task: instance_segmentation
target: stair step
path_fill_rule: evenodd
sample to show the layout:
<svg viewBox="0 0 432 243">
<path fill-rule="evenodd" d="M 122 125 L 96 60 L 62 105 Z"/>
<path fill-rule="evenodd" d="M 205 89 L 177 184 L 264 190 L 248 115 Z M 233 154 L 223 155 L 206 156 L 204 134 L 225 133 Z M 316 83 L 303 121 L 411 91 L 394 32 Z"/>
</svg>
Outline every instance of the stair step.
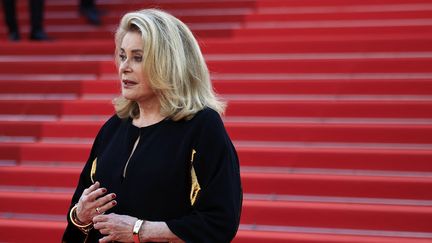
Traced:
<svg viewBox="0 0 432 243">
<path fill-rule="evenodd" d="M 341 59 L 334 59 L 322 60 L 318 59 L 312 60 L 256 60 L 244 61 L 240 60 L 220 61 L 208 61 L 207 63 L 211 72 L 224 73 L 343 73 L 347 72 L 370 73 L 382 73 L 398 71 L 404 73 L 429 72 L 432 58 L 379 58 L 369 59 L 368 58 L 351 60 Z M 23 61 L 15 62 L 10 61 L 1 63 L 0 72 L 4 74 L 12 74 L 16 73 L 27 74 L 72 74 L 72 73 L 101 75 L 102 74 L 111 74 L 117 72 L 115 67 L 113 61 L 87 61 L 83 62 L 59 61 L 42 61 L 38 62 L 30 61 Z"/>
<path fill-rule="evenodd" d="M 352 124 L 375 125 L 385 124 L 392 125 L 428 125 L 432 124 L 432 119 L 424 118 L 355 118 L 333 117 L 319 118 L 321 117 L 273 117 L 269 116 L 265 117 L 255 116 L 224 116 L 221 117 L 225 122 L 236 123 L 260 123 L 283 124 L 313 124 L 317 125 L 326 124 L 337 124 L 354 125 Z M 98 123 L 102 124 L 114 114 L 108 115 L 70 115 L 58 117 L 53 115 L 28 115 L 24 114 L 20 115 L 19 114 L 15 115 L 0 114 L 0 122 L 48 122 L 46 123 L 55 122 L 63 122 Z"/>
<path fill-rule="evenodd" d="M 303 143 L 297 146 L 276 146 L 260 144 L 259 146 L 255 146 L 248 144 L 235 143 L 242 166 L 255 166 L 303 168 L 353 169 L 366 170 L 420 171 L 432 172 L 432 150 L 419 148 L 399 147 L 392 145 L 385 147 L 381 147 L 371 144 L 369 147 L 364 145 L 355 147 L 335 145 L 326 145 Z M 91 146 L 91 140 L 86 144 L 63 144 L 59 142 L 53 143 L 25 143 L 21 144 L 7 143 L 0 143 L 0 161 L 8 162 L 14 164 L 19 163 L 49 166 L 67 164 L 76 164 L 79 168 L 87 159 Z"/>
<path fill-rule="evenodd" d="M 233 242 L 238 243 L 258 243 L 262 242 L 289 243 L 320 243 L 324 242 L 329 243 L 362 243 L 366 242 L 385 243 L 401 242 L 408 243 L 425 243 L 430 242 L 430 239 L 423 238 L 403 237 L 391 237 L 348 235 L 338 235 L 333 232 L 325 234 L 316 233 L 274 232 L 266 230 L 260 231 L 261 230 L 240 229 L 236 237 Z M 65 221 L 42 220 L 26 219 L 12 219 L 2 218 L 0 221 L 0 233 L 2 236 L 2 240 L 12 243 L 24 242 L 28 240 L 30 234 L 33 242 L 38 242 L 51 243 L 58 242 L 62 235 L 66 226 Z M 26 235 L 21 233 L 26 231 Z"/>
<path fill-rule="evenodd" d="M 394 206 L 382 205 L 331 204 L 325 203 L 287 202 L 248 201 L 244 201 L 244 207 L 249 209 L 242 212 L 242 224 L 257 224 L 288 225 L 297 226 L 318 227 L 359 229 L 392 230 L 430 232 L 430 222 L 432 215 L 431 207 Z"/>
<path fill-rule="evenodd" d="M 402 72 L 426 72 L 430 71 L 429 66 L 432 60 L 428 58 L 415 59 L 405 58 L 399 59 L 369 59 L 345 60 L 341 59 L 323 60 L 276 60 L 254 61 L 224 61 L 226 62 L 209 61 L 208 63 L 210 71 L 221 73 L 305 73 L 331 73 L 348 72 L 371 73 L 376 73 L 391 72 L 395 70 Z"/>
<path fill-rule="evenodd" d="M 5 166 L 0 168 L 0 173 L 3 175 L 1 181 L 1 185 L 17 186 L 21 186 L 56 187 L 73 187 L 77 184 L 81 170 L 81 168 L 66 168 L 30 167 L 25 167 L 17 166 L 9 167 Z"/>
<path fill-rule="evenodd" d="M 318 36 L 313 39 L 298 39 L 280 36 L 276 38 L 271 37 L 251 39 L 237 39 L 233 38 L 227 39 L 205 39 L 201 40 L 201 48 L 204 54 L 242 53 L 305 53 L 338 52 L 399 52 L 404 51 L 408 52 L 413 51 L 430 51 L 432 48 L 429 44 L 430 40 L 426 38 L 411 39 L 407 38 L 401 39 L 375 39 L 370 36 L 366 36 L 362 39 L 330 39 L 325 36 Z M 40 54 L 46 54 L 46 52 Z M 8 51 L 11 52 L 10 48 Z M 19 50 L 14 51 L 19 52 Z"/>
<path fill-rule="evenodd" d="M 293 7 L 303 7 L 308 9 L 312 9 L 322 7 L 337 7 L 342 8 L 351 7 L 355 8 L 365 6 L 372 7 L 370 8 L 376 7 L 389 6 L 387 5 L 399 4 L 408 8 L 414 4 L 420 4 L 424 3 L 426 4 L 430 4 L 430 1 L 426 0 L 417 0 L 413 1 L 401 0 L 386 0 L 377 2 L 372 0 L 360 1 L 362 0 L 351 0 L 347 1 L 335 0 L 328 0 L 324 1 L 314 0 L 305 2 L 300 0 L 296 0 L 284 1 L 275 0 L 267 1 L 261 0 L 257 2 L 257 7 L 259 8 L 274 7 L 272 8 Z"/>
<path fill-rule="evenodd" d="M 275 23 L 271 22 L 262 22 L 242 24 L 237 22 L 225 23 L 222 25 L 213 23 L 201 24 L 188 24 L 195 35 L 199 38 L 250 38 L 258 36 L 275 37 L 279 36 L 283 38 L 290 37 L 294 39 L 306 37 L 312 39 L 323 35 L 329 38 L 363 38 L 364 35 L 372 36 L 376 38 L 406 38 L 407 34 L 411 38 L 429 38 L 432 28 L 432 24 L 426 21 L 395 20 L 388 23 L 382 19 L 372 20 L 343 20 L 342 22 L 338 20 L 332 21 L 328 20 L 329 23 L 321 23 L 321 21 L 304 21 L 308 23 L 293 23 L 290 21 L 279 22 Z M 109 25 L 98 28 L 93 26 L 71 25 L 51 25 L 46 27 L 47 33 L 52 37 L 59 40 L 81 40 L 85 39 L 102 40 L 113 40 L 112 32 L 116 29 L 116 25 Z M 6 39 L 6 30 L 0 30 L 0 37 Z M 28 35 L 28 29 L 24 29 L 21 34 Z"/>
<path fill-rule="evenodd" d="M 189 9 L 193 8 L 212 9 L 239 8 L 249 8 L 255 6 L 255 1 L 225 1 L 223 5 L 218 2 L 204 1 L 184 1 L 178 2 L 174 1 L 170 2 L 150 1 L 142 2 L 135 2 L 131 3 L 127 1 L 108 1 L 106 2 L 101 2 L 97 4 L 98 8 L 108 12 L 117 11 L 121 8 L 125 12 L 144 8 L 155 7 L 162 9 Z M 76 9 L 78 12 L 78 3 L 66 1 L 51 1 L 46 3 L 45 10 L 46 12 L 61 11 L 69 11 L 72 9 Z M 17 4 L 18 10 L 19 11 L 27 14 L 27 4 Z"/>
<path fill-rule="evenodd" d="M 422 61 L 432 59 L 432 52 L 366 52 L 349 52 L 341 53 L 337 52 L 313 53 L 261 53 L 251 54 L 243 53 L 221 54 L 206 54 L 204 56 L 208 63 L 219 63 L 223 61 L 228 62 L 245 62 L 276 61 L 280 62 L 301 61 L 313 62 L 318 61 L 334 61 L 343 60 L 356 63 L 357 62 L 363 62 L 366 60 L 386 60 L 390 59 L 394 61 L 403 60 L 401 61 L 414 60 Z M 105 55 L 88 55 L 84 56 L 80 55 L 23 55 L 19 56 L 9 55 L 0 57 L 0 62 L 22 62 L 33 63 L 37 62 L 52 63 L 60 63 L 64 64 L 69 62 L 73 65 L 77 65 L 81 62 L 100 62 L 104 65 L 107 65 L 106 70 L 101 70 L 109 72 L 117 70 L 112 69 L 114 59 L 111 55 L 107 54 Z"/>
<path fill-rule="evenodd" d="M 366 5 L 361 6 L 353 6 L 349 8 L 347 7 L 342 10 L 339 6 L 337 11 L 335 7 L 308 8 L 287 6 L 289 7 L 279 9 L 271 8 L 261 8 L 254 14 L 245 15 L 243 19 L 237 18 L 227 18 L 233 21 L 255 22 L 276 21 L 293 21 L 316 20 L 356 20 L 379 19 L 414 19 L 429 18 L 432 14 L 431 9 L 427 9 L 428 5 L 421 5 L 426 8 L 422 10 L 418 9 L 413 10 L 405 9 L 407 10 L 392 11 L 392 5 L 388 5 L 388 9 L 381 9 L 381 11 L 377 9 L 370 10 L 376 6 Z M 180 16 L 186 23 L 194 23 L 195 19 L 190 16 L 183 18 Z M 208 23 L 214 19 L 208 18 L 204 18 Z M 364 8 L 369 7 L 369 11 Z M 431 4 L 428 8 L 432 8 Z M 112 23 L 116 23 L 112 19 Z M 221 20 L 218 22 L 222 22 L 225 20 Z"/>
<path fill-rule="evenodd" d="M 353 27 L 356 24 L 352 23 L 353 26 L 330 27 L 315 27 L 320 26 L 319 23 L 309 23 L 308 27 L 301 28 L 297 25 L 287 29 L 287 25 L 278 27 L 274 26 L 271 28 L 258 27 L 254 28 L 250 27 L 249 28 L 232 30 L 232 33 L 226 34 L 227 30 L 221 31 L 215 31 L 204 33 L 198 30 L 193 31 L 199 36 L 208 37 L 222 36 L 236 38 L 251 38 L 260 35 L 268 37 L 274 37 L 278 36 L 285 38 L 289 36 L 294 39 L 303 38 L 313 39 L 319 36 L 325 36 L 332 39 L 339 38 L 356 39 L 366 35 L 367 36 L 372 36 L 376 38 L 402 38 L 407 36 L 411 36 L 414 38 L 428 38 L 425 33 L 430 33 L 432 27 L 423 25 L 415 26 L 365 26 Z M 380 22 L 378 19 L 376 23 Z"/>
<path fill-rule="evenodd" d="M 406 0 L 389 0 L 377 2 L 370 0 L 362 1 L 356 0 L 342 1 L 338 0 L 326 1 L 325 2 L 316 0 L 305 2 L 297 0 L 285 1 L 274 0 L 272 1 L 223 1 L 223 5 L 219 2 L 205 1 L 183 1 L 179 2 L 175 1 L 166 1 L 162 2 L 158 1 L 147 1 L 143 3 L 133 3 L 119 0 L 121 1 L 110 1 L 98 3 L 98 6 L 102 9 L 108 11 L 117 11 L 121 5 L 127 11 L 151 7 L 157 7 L 170 10 L 171 9 L 211 9 L 213 10 L 231 8 L 252 8 L 275 7 L 282 7 L 286 6 L 297 7 L 301 6 L 310 8 L 312 9 L 321 6 L 337 6 L 344 7 L 368 5 L 375 6 L 398 4 L 403 4 L 408 7 L 417 4 L 426 3 L 427 5 L 431 1 L 423 0 L 408 1 Z M 46 12 L 58 11 L 62 11 L 74 9 L 78 9 L 78 3 L 65 1 L 51 1 L 46 4 Z M 17 5 L 20 12 L 26 13 L 27 9 L 27 3 L 21 3 Z"/>
<path fill-rule="evenodd" d="M 287 101 L 283 100 L 279 101 L 270 100 L 266 101 L 242 100 L 229 101 L 226 116 L 262 116 L 285 117 L 339 117 L 352 118 L 356 117 L 371 118 L 432 118 L 432 101 L 384 101 L 380 100 L 374 101 L 370 100 L 364 101 L 340 101 L 336 100 L 308 101 Z M 4 115 L 16 115 L 20 114 L 37 115 L 53 115 L 57 116 L 74 115 L 109 115 L 114 113 L 114 109 L 110 101 L 106 100 L 47 101 L 45 100 L 28 100 L 18 101 L 0 100 L 0 109 Z"/>
<path fill-rule="evenodd" d="M 334 101 L 278 101 L 270 101 L 266 102 L 260 101 L 230 101 L 226 113 L 227 115 L 246 116 L 285 116 L 308 117 L 350 117 L 387 118 L 391 117 L 396 118 L 429 118 L 430 111 L 429 102 L 393 102 L 353 101 L 352 102 L 346 101 L 342 102 Z M 253 110 L 249 109 L 253 106 Z"/>
<path fill-rule="evenodd" d="M 261 8 L 255 11 L 249 8 L 227 8 L 211 11 L 200 8 L 195 8 L 179 10 L 173 9 L 168 11 L 187 24 L 196 23 L 213 23 L 236 22 L 250 22 L 281 21 L 316 20 L 342 20 L 365 19 L 414 19 L 429 18 L 432 13 L 432 5 L 419 5 L 414 4 L 410 5 L 389 5 L 387 9 L 383 9 L 371 11 L 366 9 L 366 7 L 376 7 L 372 5 L 363 5 L 348 7 L 338 11 L 333 7 L 319 7 L 311 8 L 287 6 L 286 9 L 265 8 Z M 84 18 L 78 15 L 77 11 L 69 11 L 57 12 L 53 11 L 45 15 L 45 25 L 87 25 L 88 23 Z M 114 25 L 119 23 L 121 17 L 125 11 L 111 11 L 107 14 L 101 16 L 101 22 L 106 25 Z M 27 13 L 24 13 L 18 18 L 19 26 L 26 26 L 29 22 L 29 17 Z M 406 8 L 402 10 L 402 6 Z M 425 9 L 418 9 L 422 7 Z"/>
<path fill-rule="evenodd" d="M 383 172 L 384 176 L 368 175 L 356 175 L 355 171 L 348 175 L 336 174 L 319 174 L 315 173 L 305 174 L 298 174 L 288 171 L 285 173 L 254 172 L 242 171 L 242 182 L 245 193 L 261 193 L 300 195 L 332 196 L 343 197 L 360 197 L 414 199 L 419 200 L 432 200 L 432 194 L 429 189 L 432 185 L 432 175 L 418 176 L 414 174 L 405 177 L 397 176 Z M 73 187 L 77 182 L 81 168 L 32 167 L 24 166 L 14 166 L 12 167 L 0 167 L 0 171 L 1 177 L 0 181 L 2 185 L 9 185 L 49 187 Z"/>
<path fill-rule="evenodd" d="M 429 125 L 411 125 L 372 124 L 286 124 L 241 122 L 225 122 L 225 127 L 233 140 L 291 141 L 320 142 L 357 142 L 384 143 L 388 142 L 397 143 L 421 143 L 432 144 L 432 123 Z M 53 138 L 62 138 L 66 139 L 83 138 L 93 139 L 102 125 L 102 122 L 30 122 L 0 121 L 0 136 L 15 137 L 26 137 L 38 141 Z"/>
<path fill-rule="evenodd" d="M 432 199 L 432 194 L 428 193 L 428 189 L 432 183 L 430 176 L 421 178 L 411 177 L 404 177 L 386 176 L 384 171 L 383 176 L 357 175 L 355 171 L 349 175 L 315 174 L 312 171 L 311 174 L 297 174 L 296 169 L 291 172 L 283 173 L 266 173 L 261 171 L 251 172 L 242 172 L 242 182 L 245 192 L 250 193 L 272 193 L 277 195 L 281 194 L 300 195 L 332 196 L 343 197 L 369 197 L 392 198 L 418 199 L 427 200 Z"/>
<path fill-rule="evenodd" d="M 100 69 L 100 65 L 101 65 L 99 61 L 75 62 L 71 62 L 65 61 L 61 62 L 51 61 L 41 62 L 27 61 L 29 62 L 23 61 L 25 62 L 4 62 L 1 64 L 6 64 L 0 70 L 3 74 L 12 74 L 16 73 L 27 74 L 42 74 L 46 73 L 57 74 L 98 74 Z"/>
<path fill-rule="evenodd" d="M 316 142 L 320 141 L 337 142 L 367 142 L 422 143 L 432 143 L 432 130 L 432 126 L 399 126 L 386 124 L 380 125 L 338 125 L 332 124 L 320 125 L 298 124 L 254 124 L 240 123 L 232 124 L 228 122 L 226 126 L 231 137 L 236 140 L 247 140 L 295 141 Z M 409 133 L 411 137 L 407 136 Z"/>
<path fill-rule="evenodd" d="M 338 52 L 308 53 L 237 53 L 215 54 L 205 54 L 204 57 L 209 62 L 219 62 L 224 61 L 228 62 L 239 61 L 251 62 L 264 61 L 290 61 L 294 60 L 299 61 L 320 61 L 344 60 L 354 62 L 359 61 L 380 59 L 381 60 L 391 59 L 395 61 L 399 59 L 404 60 L 408 59 L 412 60 L 413 59 L 421 61 L 424 59 L 428 59 L 432 58 L 432 52 L 419 51 L 417 52 L 374 52 L 365 51 L 363 52 L 346 52 L 342 53 Z M 112 55 L 107 54 L 103 55 L 99 55 L 33 55 L 19 55 L 21 56 L 8 55 L 0 57 L 0 62 L 58 62 L 63 63 L 70 62 L 74 64 L 82 62 L 104 62 L 111 67 L 114 59 Z"/>
<path fill-rule="evenodd" d="M 320 203 L 302 202 L 276 202 L 245 200 L 243 203 L 244 207 L 241 220 L 242 224 L 272 225 L 306 227 L 315 227 L 349 229 L 378 230 L 400 231 L 425 232 L 431 232 L 430 225 L 430 220 L 432 216 L 432 211 L 430 207 L 418 206 L 365 205 L 357 204 Z M 13 211 L 5 211 L 9 213 L 42 213 L 46 213 L 46 207 L 42 204 L 43 200 L 42 193 L 38 196 L 34 194 L 26 196 L 25 194 L 16 195 L 22 199 L 13 199 L 13 193 L 0 193 L 4 195 L 5 205 L 14 210 L 21 210 L 17 212 Z M 55 195 L 65 202 L 54 204 L 52 200 L 50 204 L 54 207 L 52 212 L 57 211 L 55 208 L 59 208 L 60 214 L 65 215 L 70 202 L 61 195 Z M 35 204 L 29 207 L 28 200 L 34 200 Z M 5 212 L 3 208 L 1 212 Z"/>
<path fill-rule="evenodd" d="M 327 13 L 286 13 L 282 14 L 272 13 L 272 9 L 259 9 L 261 13 L 249 14 L 246 13 L 251 10 L 245 9 L 242 11 L 238 9 L 231 9 L 227 8 L 220 11 L 219 13 L 214 11 L 211 15 L 203 13 L 200 15 L 187 14 L 193 11 L 199 11 L 202 9 L 186 9 L 182 11 L 169 11 L 186 24 L 200 23 L 251 22 L 292 21 L 307 20 L 352 20 L 375 19 L 414 19 L 429 18 L 432 14 L 431 10 L 398 11 L 364 12 L 355 12 L 337 13 L 333 12 Z M 45 17 L 45 25 L 85 25 L 89 23 L 83 18 L 77 18 L 78 14 L 74 11 L 69 12 L 62 12 L 54 13 Z M 122 12 L 110 12 L 108 16 L 101 16 L 101 22 L 106 25 L 114 25 L 119 23 Z M 28 18 L 20 18 L 18 22 L 20 26 L 26 26 L 29 22 Z M 232 14 L 232 12 L 240 12 L 237 14 Z M 266 12 L 265 14 L 261 12 Z"/>
<path fill-rule="evenodd" d="M 432 94 L 432 82 L 429 80 L 397 79 L 389 80 L 368 79 L 358 80 L 334 80 L 330 79 L 318 80 L 296 79 L 298 80 L 213 80 L 215 90 L 221 94 L 233 94 L 237 93 L 250 94 L 333 94 L 335 95 L 340 94 Z M 98 85 L 95 82 L 93 90 L 96 90 Z M 88 84 L 90 93 L 90 81 Z M 0 82 L 0 87 L 4 86 Z"/>
<path fill-rule="evenodd" d="M 72 193 L 65 194 L 65 193 L 59 194 L 61 193 L 45 193 L 39 192 L 35 193 L 25 192 L 0 192 L 0 199 L 3 201 L 0 207 L 0 212 L 7 212 L 13 214 L 17 213 L 26 214 L 53 214 L 64 215 L 66 219 L 66 217 L 71 200 L 72 196 Z M 31 201 L 31 204 L 27 203 Z"/>
<path fill-rule="evenodd" d="M 406 199 L 381 198 L 359 197 L 346 197 L 324 196 L 304 195 L 282 194 L 268 194 L 244 193 L 243 200 L 276 201 L 299 202 L 314 202 L 351 204 L 378 205 L 388 205 L 428 206 L 432 206 L 432 200 Z M 69 195 L 65 198 L 69 200 L 75 189 L 71 187 L 46 187 L 24 186 L 14 186 L 2 185 L 0 188 L 0 192 L 7 196 L 12 195 L 12 198 L 21 198 L 18 193 L 24 193 L 21 195 L 30 195 L 40 193 L 46 193 L 52 195 Z"/>
<path fill-rule="evenodd" d="M 351 234 L 339 235 L 333 230 L 327 233 L 316 233 L 308 231 L 303 233 L 291 232 L 276 232 L 262 231 L 244 230 L 240 230 L 233 242 L 236 243 L 241 243 L 245 242 L 252 243 L 271 242 L 278 243 L 347 243 L 363 243 L 367 242 L 380 243 L 392 243 L 396 242 L 413 243 L 426 243 L 430 242 L 430 239 L 426 238 L 403 237 L 403 232 L 402 237 L 388 236 L 368 236 Z"/>
<path fill-rule="evenodd" d="M 238 146 L 238 152 L 242 165 L 257 166 L 275 166 L 301 168 L 327 168 L 350 169 L 385 170 L 418 171 L 432 171 L 432 166 L 430 162 L 432 157 L 432 150 L 399 149 L 367 148 L 313 147 L 309 147 L 304 143 L 303 146 L 298 148 L 257 147 L 253 146 Z"/>
<path fill-rule="evenodd" d="M 312 202 L 335 203 L 361 204 L 376 205 L 400 205 L 423 206 L 432 206 L 432 200 L 399 199 L 379 198 L 361 197 L 341 197 L 327 196 L 293 195 L 285 195 L 267 194 L 263 194 L 245 193 L 243 199 L 246 200 L 272 201 L 278 201 L 301 202 Z M 52 189 L 47 190 L 52 192 Z M 17 188 L 16 186 L 11 188 Z M 6 189 L 0 189 L 1 191 Z M 8 189 L 5 190 L 8 191 Z"/>
<path fill-rule="evenodd" d="M 432 80 L 425 79 L 423 80 L 403 79 L 385 80 L 373 79 L 351 80 L 337 80 L 333 79 L 315 80 L 237 80 L 213 80 L 213 84 L 216 91 L 220 94 L 312 94 L 320 95 L 327 94 L 337 95 L 360 94 L 377 95 L 381 94 L 392 95 L 432 95 Z M 43 96 L 44 95 L 56 95 L 65 94 L 74 97 L 79 97 L 83 96 L 88 97 L 95 94 L 114 95 L 119 93 L 119 85 L 117 80 L 96 80 L 92 81 L 72 80 L 57 80 L 49 81 L 35 80 L 31 81 L 17 80 L 0 80 L 0 94 L 13 94 L 20 95 L 31 94 Z M 23 85 L 27 86 L 23 91 L 22 87 Z"/>
<path fill-rule="evenodd" d="M 63 222 L 43 220 L 28 220 L 6 219 L 0 218 L 0 230 L 1 240 L 12 243 L 16 243 L 29 241 L 30 238 L 32 242 L 38 243 L 47 242 L 58 242 L 61 238 L 66 227 L 66 220 Z M 26 231 L 26 234 L 21 233 Z"/>
<path fill-rule="evenodd" d="M 285 102 L 298 101 L 325 101 L 350 102 L 357 101 L 388 102 L 386 101 L 395 102 L 405 101 L 408 102 L 428 102 L 432 101 L 432 95 L 373 95 L 365 94 L 355 95 L 343 94 L 339 95 L 333 94 L 220 94 L 220 99 L 227 101 L 249 101 L 264 102 L 281 101 Z M 47 101 L 60 102 L 67 101 L 71 102 L 100 101 L 110 102 L 114 98 L 118 96 L 118 94 L 91 94 L 83 95 L 79 97 L 74 94 L 63 93 L 55 94 L 57 93 L 41 94 L 33 93 L 29 94 L 11 93 L 0 94 L 0 100 L 7 101 Z"/>
<path fill-rule="evenodd" d="M 351 40 L 341 39 L 329 40 L 321 36 L 315 39 L 307 40 L 300 40 L 289 38 L 285 38 L 247 39 L 201 39 L 200 42 L 202 50 L 204 54 L 243 53 L 305 53 L 338 52 L 401 52 L 432 51 L 429 39 L 411 39 L 407 38 L 403 39 L 372 39 Z M 59 40 L 53 43 L 37 42 L 28 42 L 24 41 L 17 43 L 3 43 L 0 47 L 0 52 L 4 55 L 90 55 L 102 54 L 109 55 L 114 52 L 114 42 L 111 40 L 88 40 L 84 41 L 80 40 L 73 41 L 65 40 Z"/>
</svg>

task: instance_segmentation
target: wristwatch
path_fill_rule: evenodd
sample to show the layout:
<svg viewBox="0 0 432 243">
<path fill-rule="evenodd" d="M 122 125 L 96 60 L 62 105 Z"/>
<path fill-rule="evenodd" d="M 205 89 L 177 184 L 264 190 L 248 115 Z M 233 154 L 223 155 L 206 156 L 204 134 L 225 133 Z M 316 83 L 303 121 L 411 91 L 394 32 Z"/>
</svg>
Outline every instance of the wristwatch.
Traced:
<svg viewBox="0 0 432 243">
<path fill-rule="evenodd" d="M 133 235 L 134 243 L 140 243 L 139 234 L 140 229 L 144 221 L 142 220 L 137 220 L 135 223 L 135 224 L 133 228 Z"/>
</svg>

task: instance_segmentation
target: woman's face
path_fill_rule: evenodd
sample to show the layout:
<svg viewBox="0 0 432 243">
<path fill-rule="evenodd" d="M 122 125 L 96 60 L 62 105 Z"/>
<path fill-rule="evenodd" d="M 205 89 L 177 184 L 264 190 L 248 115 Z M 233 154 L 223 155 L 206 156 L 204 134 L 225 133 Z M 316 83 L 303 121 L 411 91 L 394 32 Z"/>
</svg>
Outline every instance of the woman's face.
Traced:
<svg viewBox="0 0 432 243">
<path fill-rule="evenodd" d="M 127 32 L 122 41 L 119 52 L 119 74 L 122 90 L 122 94 L 126 99 L 140 102 L 144 102 L 155 98 L 156 96 L 150 86 L 145 72 L 143 66 L 143 41 L 140 33 L 135 31 Z"/>
</svg>

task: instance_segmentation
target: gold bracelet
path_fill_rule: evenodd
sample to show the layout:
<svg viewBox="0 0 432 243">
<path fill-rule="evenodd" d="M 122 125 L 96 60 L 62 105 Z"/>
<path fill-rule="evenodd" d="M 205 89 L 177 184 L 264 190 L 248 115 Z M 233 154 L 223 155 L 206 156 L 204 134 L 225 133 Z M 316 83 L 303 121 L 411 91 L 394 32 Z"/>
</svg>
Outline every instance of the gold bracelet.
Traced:
<svg viewBox="0 0 432 243">
<path fill-rule="evenodd" d="M 84 225 L 80 223 L 76 215 L 76 211 L 77 205 L 75 205 L 70 211 L 69 216 L 72 223 L 83 232 L 83 233 L 88 234 L 88 233 L 92 228 L 93 222 L 91 222 L 87 224 Z"/>
</svg>

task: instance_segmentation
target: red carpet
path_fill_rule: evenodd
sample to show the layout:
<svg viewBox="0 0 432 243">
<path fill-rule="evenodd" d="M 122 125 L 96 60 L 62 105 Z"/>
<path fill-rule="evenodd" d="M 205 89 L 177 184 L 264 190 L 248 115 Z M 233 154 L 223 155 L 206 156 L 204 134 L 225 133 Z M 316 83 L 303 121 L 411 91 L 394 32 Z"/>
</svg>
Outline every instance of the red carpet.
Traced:
<svg viewBox="0 0 432 243">
<path fill-rule="evenodd" d="M 0 28 L 0 242 L 59 242 L 65 226 L 66 213 L 70 198 L 93 139 L 103 121 L 114 112 L 110 101 L 119 91 L 113 61 L 113 32 L 122 12 L 151 6 L 166 9 L 186 22 L 198 37 L 210 69 L 215 88 L 229 104 L 225 119 L 226 127 L 236 145 L 240 157 L 245 198 L 240 229 L 234 243 L 282 242 L 293 243 L 432 243 L 432 0 L 326 0 L 142 1 L 100 1 L 100 8 L 107 11 L 101 27 L 90 26 L 77 13 L 77 1 L 62 1 L 46 0 L 45 29 L 56 40 L 42 43 L 23 41 L 16 43 L 6 41 L 7 31 L 3 24 Z M 19 1 L 19 19 L 24 40 L 28 33 L 27 1 Z"/>
</svg>

